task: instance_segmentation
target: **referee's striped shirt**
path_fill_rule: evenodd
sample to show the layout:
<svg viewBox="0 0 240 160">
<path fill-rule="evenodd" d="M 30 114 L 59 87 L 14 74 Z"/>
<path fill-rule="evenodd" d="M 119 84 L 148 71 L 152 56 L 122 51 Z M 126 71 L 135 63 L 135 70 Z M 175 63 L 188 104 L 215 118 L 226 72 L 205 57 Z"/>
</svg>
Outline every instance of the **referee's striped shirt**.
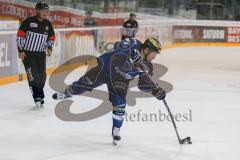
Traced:
<svg viewBox="0 0 240 160">
<path fill-rule="evenodd" d="M 17 35 L 17 46 L 19 51 L 41 52 L 45 52 L 45 51 L 47 48 L 52 49 L 55 39 L 55 35 L 51 22 L 47 20 L 39 21 L 35 15 L 34 17 L 30 17 L 24 20 L 20 26 Z"/>
</svg>

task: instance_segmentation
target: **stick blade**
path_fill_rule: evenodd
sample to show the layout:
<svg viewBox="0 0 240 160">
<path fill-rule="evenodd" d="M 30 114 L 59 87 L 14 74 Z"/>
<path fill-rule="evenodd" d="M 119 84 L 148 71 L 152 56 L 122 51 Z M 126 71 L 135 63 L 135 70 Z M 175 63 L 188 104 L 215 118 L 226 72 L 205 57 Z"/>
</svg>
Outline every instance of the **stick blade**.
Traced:
<svg viewBox="0 0 240 160">
<path fill-rule="evenodd" d="M 182 144 L 192 144 L 191 139 L 191 137 L 187 137 L 185 138 L 180 140 L 179 143 Z"/>
</svg>

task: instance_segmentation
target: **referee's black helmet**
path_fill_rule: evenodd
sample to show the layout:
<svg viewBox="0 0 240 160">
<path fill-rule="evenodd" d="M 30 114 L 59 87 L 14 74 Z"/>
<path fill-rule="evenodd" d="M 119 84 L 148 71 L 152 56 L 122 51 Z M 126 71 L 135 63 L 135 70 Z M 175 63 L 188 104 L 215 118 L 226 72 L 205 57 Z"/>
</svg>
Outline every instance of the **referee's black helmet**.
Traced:
<svg viewBox="0 0 240 160">
<path fill-rule="evenodd" d="M 36 3 L 35 9 L 38 10 L 49 9 L 49 5 L 45 2 L 44 1 Z"/>
</svg>

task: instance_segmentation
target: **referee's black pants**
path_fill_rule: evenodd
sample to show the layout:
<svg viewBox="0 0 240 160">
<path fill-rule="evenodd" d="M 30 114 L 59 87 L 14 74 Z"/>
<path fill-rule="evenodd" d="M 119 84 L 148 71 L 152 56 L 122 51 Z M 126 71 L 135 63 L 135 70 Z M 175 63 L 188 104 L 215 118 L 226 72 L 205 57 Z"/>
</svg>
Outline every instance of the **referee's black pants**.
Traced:
<svg viewBox="0 0 240 160">
<path fill-rule="evenodd" d="M 44 88 L 46 80 L 46 56 L 45 52 L 35 52 L 25 51 L 26 56 L 23 62 L 27 75 L 29 85 L 34 101 L 41 99 L 45 99 L 43 98 L 45 97 L 43 88 Z"/>
</svg>

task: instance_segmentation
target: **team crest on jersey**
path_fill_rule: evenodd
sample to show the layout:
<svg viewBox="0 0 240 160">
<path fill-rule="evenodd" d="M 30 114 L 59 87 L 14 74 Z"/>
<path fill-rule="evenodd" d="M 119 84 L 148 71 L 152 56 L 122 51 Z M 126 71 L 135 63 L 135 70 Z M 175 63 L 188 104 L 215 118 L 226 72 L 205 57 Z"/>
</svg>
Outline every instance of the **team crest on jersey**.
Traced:
<svg viewBox="0 0 240 160">
<path fill-rule="evenodd" d="M 125 62 L 123 66 L 122 70 L 126 72 L 129 72 L 133 70 L 133 67 L 131 63 L 129 62 Z"/>
<path fill-rule="evenodd" d="M 35 28 L 39 27 L 38 26 L 38 24 L 36 23 L 30 23 L 30 27 Z"/>
</svg>

